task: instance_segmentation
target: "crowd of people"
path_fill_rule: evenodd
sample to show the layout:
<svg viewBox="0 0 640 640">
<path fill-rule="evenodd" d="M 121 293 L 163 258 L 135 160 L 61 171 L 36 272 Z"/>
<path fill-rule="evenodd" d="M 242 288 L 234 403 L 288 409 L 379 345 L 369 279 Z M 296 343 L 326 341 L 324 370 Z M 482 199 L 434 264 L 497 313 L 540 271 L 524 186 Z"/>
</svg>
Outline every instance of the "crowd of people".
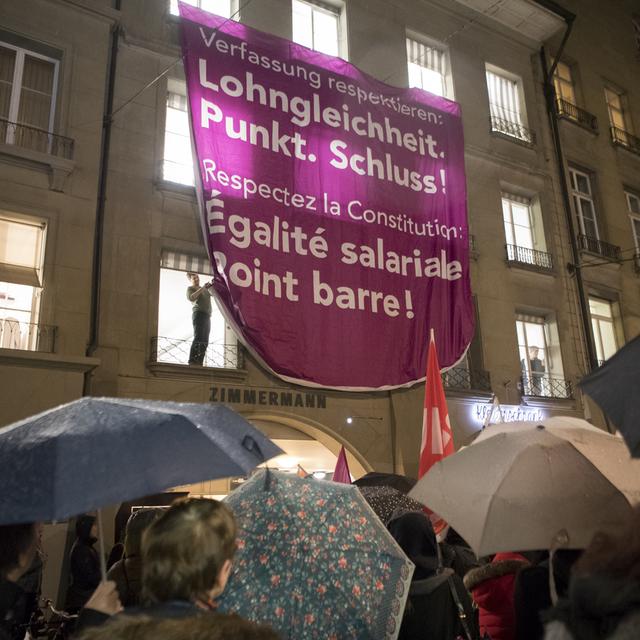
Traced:
<svg viewBox="0 0 640 640">
<path fill-rule="evenodd" d="M 624 640 L 640 637 L 640 510 L 636 510 L 626 530 L 614 535 L 597 534 L 586 551 L 574 550 L 499 553 L 479 560 L 454 530 L 439 544 L 428 516 L 421 512 L 404 512 L 386 524 L 389 531 L 415 567 L 399 635 L 400 640 Z M 232 570 L 237 532 L 233 513 L 224 503 L 199 497 L 179 500 L 169 508 L 136 510 L 127 523 L 122 557 L 110 567 L 107 581 L 100 582 L 100 558 L 94 546 L 98 534 L 93 516 L 80 516 L 76 522 L 76 539 L 70 554 L 71 579 L 65 609 L 79 614 L 74 621 L 73 637 L 83 640 L 184 639 L 275 640 L 280 637 L 275 630 L 232 614 L 216 612 L 216 600 L 224 590 Z M 34 598 L 28 577 L 37 561 L 41 526 L 34 524 L 0 526 L 0 640 L 22 640 L 30 629 Z"/>
</svg>

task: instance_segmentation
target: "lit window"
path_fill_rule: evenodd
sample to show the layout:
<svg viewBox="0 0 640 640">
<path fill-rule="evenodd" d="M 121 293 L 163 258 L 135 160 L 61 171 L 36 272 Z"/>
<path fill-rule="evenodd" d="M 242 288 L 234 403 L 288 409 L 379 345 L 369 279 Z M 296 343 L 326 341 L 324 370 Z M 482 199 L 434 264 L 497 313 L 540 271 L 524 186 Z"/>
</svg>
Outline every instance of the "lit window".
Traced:
<svg viewBox="0 0 640 640">
<path fill-rule="evenodd" d="M 215 14 L 224 18 L 229 18 L 232 14 L 232 0 L 182 0 L 187 4 L 198 7 L 208 12 Z M 170 13 L 173 15 L 179 15 L 178 4 L 178 0 L 170 0 Z"/>
<path fill-rule="evenodd" d="M 48 153 L 52 144 L 51 137 L 45 134 L 53 132 L 55 111 L 55 99 L 59 61 L 36 52 L 5 42 L 0 42 L 0 141 Z"/>
<path fill-rule="evenodd" d="M 572 105 L 577 105 L 576 100 L 574 84 L 571 67 L 567 64 L 563 62 L 558 62 L 553 78 L 556 93 L 556 97 L 569 103 Z"/>
<path fill-rule="evenodd" d="M 534 143 L 533 134 L 526 127 L 524 108 L 522 103 L 520 81 L 506 72 L 487 67 L 486 74 L 492 130 L 524 141 L 528 143 Z"/>
<path fill-rule="evenodd" d="M 295 42 L 317 51 L 334 56 L 340 56 L 340 11 L 328 5 L 304 2 L 300 0 L 292 0 L 292 18 L 293 38 Z"/>
<path fill-rule="evenodd" d="M 524 197 L 510 193 L 502 193 L 502 202 L 503 218 L 507 251 L 507 257 L 509 261 L 535 266 L 545 269 L 553 269 L 552 256 L 546 252 L 546 245 L 544 236 L 542 216 L 538 200 Z"/>
<path fill-rule="evenodd" d="M 623 132 L 630 132 L 630 124 L 626 116 L 624 106 L 624 94 L 621 93 L 609 88 L 605 88 L 605 96 L 608 110 L 610 126 Z"/>
<path fill-rule="evenodd" d="M 570 176 L 573 201 L 580 227 L 580 233 L 590 239 L 597 240 L 600 238 L 595 209 L 590 176 L 587 174 L 576 169 L 570 168 Z"/>
<path fill-rule="evenodd" d="M 589 304 L 593 334 L 596 350 L 597 358 L 600 364 L 609 359 L 618 349 L 612 304 L 610 301 L 593 297 L 589 297 Z"/>
<path fill-rule="evenodd" d="M 554 321 L 543 316 L 520 314 L 516 315 L 516 327 L 521 370 L 524 395 L 551 397 L 569 397 L 571 393 L 570 385 L 564 379 L 557 327 Z"/>
<path fill-rule="evenodd" d="M 189 124 L 188 106 L 185 83 L 175 79 L 168 80 L 163 165 L 163 180 L 191 186 L 195 185 Z"/>
<path fill-rule="evenodd" d="M 447 59 L 446 50 L 428 45 L 408 37 L 406 41 L 407 48 L 409 83 L 410 87 L 416 87 L 440 96 L 447 96 Z"/>
<path fill-rule="evenodd" d="M 42 280 L 45 234 L 46 228 L 44 222 L 19 218 L 0 212 L 0 348 L 6 348 L 34 350 L 38 348 L 38 332 L 37 328 Z"/>
<path fill-rule="evenodd" d="M 158 336 L 155 340 L 155 361 L 176 364 L 188 364 L 194 337 L 194 330 L 192 320 L 192 306 L 186 295 L 187 287 L 191 285 L 186 275 L 189 271 L 198 274 L 201 285 L 212 280 L 213 272 L 208 259 L 187 254 L 170 251 L 163 251 L 160 272 L 158 323 Z M 213 298 L 211 303 L 211 326 L 208 343 L 204 352 L 204 367 L 236 368 L 238 364 L 238 347 L 235 335 L 225 320 Z"/>
<path fill-rule="evenodd" d="M 634 240 L 637 252 L 640 252 L 640 196 L 630 192 L 625 192 Z"/>
</svg>

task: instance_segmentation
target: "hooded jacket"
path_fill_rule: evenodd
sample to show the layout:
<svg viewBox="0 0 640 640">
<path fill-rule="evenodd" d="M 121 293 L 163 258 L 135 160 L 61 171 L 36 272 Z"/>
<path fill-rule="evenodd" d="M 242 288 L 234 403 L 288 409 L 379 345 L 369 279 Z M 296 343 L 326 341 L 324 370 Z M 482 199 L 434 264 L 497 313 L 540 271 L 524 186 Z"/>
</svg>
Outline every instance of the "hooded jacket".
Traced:
<svg viewBox="0 0 640 640">
<path fill-rule="evenodd" d="M 464 578 L 464 584 L 471 593 L 473 598 L 479 609 L 479 622 L 481 635 L 487 633 L 492 640 L 514 640 L 515 634 L 514 587 L 516 573 L 529 564 L 525 557 L 517 553 L 497 553 L 491 563 L 470 571 Z"/>
</svg>

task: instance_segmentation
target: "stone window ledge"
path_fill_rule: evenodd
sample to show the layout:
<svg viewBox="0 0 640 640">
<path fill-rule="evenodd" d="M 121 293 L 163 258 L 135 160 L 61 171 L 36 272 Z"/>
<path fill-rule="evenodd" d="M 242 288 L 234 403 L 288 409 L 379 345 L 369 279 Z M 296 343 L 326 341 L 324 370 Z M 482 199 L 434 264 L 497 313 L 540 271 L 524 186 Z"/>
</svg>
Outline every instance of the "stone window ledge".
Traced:
<svg viewBox="0 0 640 640">
<path fill-rule="evenodd" d="M 75 161 L 62 158 L 49 154 L 6 143 L 0 143 L 0 158 L 3 161 L 45 171 L 49 173 L 49 179 L 50 189 L 54 191 L 63 192 L 67 178 L 73 171 L 75 167 Z"/>
</svg>

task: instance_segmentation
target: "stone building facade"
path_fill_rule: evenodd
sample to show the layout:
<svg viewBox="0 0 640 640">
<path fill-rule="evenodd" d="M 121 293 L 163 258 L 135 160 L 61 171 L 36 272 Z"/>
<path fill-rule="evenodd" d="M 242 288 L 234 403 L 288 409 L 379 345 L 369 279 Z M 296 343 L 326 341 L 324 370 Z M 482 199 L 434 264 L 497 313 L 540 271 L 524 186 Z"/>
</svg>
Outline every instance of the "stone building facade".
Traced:
<svg viewBox="0 0 640 640">
<path fill-rule="evenodd" d="M 218 343 L 210 347 L 211 366 L 191 367 L 181 357 L 187 337 L 167 334 L 165 279 L 190 269 L 208 273 L 193 187 L 168 179 L 167 137 L 179 136 L 182 79 L 177 18 L 171 14 L 169 0 L 10 0 L 0 5 L 0 234 L 33 248 L 25 258 L 0 245 L 1 280 L 28 287 L 26 307 L 1 299 L 3 335 L 0 339 L 0 425 L 87 394 L 199 402 L 227 402 L 280 441 L 317 441 L 334 455 L 344 443 L 355 475 L 371 469 L 416 475 L 424 386 L 374 393 L 352 393 L 303 388 L 283 382 L 260 366 L 222 324 Z M 620 0 L 603 10 L 599 0 L 563 0 L 561 4 L 520 0 L 491 3 L 478 0 L 328 0 L 308 7 L 336 17 L 338 52 L 370 75 L 392 84 L 406 85 L 418 66 L 441 77 L 443 92 L 463 106 L 473 284 L 479 325 L 465 365 L 444 375 L 456 443 L 464 445 L 484 421 L 495 393 L 507 419 L 535 419 L 554 414 L 586 415 L 598 423 L 603 419 L 581 396 L 575 384 L 590 366 L 584 327 L 592 327 L 595 358 L 603 359 L 640 332 L 640 141 L 632 132 L 640 123 L 640 23 L 633 0 Z M 589 317 L 582 318 L 557 154 L 543 89 L 542 46 L 549 67 L 560 47 L 570 13 L 576 15 L 556 73 L 556 110 L 567 189 Z M 247 0 L 228 5 L 238 20 L 281 37 L 293 37 L 292 0 Z M 536 380 L 530 348 L 538 347 L 545 372 Z M 188 303 L 182 297 L 174 302 L 190 314 Z M 41 100 L 30 115 L 24 105 Z"/>
</svg>

